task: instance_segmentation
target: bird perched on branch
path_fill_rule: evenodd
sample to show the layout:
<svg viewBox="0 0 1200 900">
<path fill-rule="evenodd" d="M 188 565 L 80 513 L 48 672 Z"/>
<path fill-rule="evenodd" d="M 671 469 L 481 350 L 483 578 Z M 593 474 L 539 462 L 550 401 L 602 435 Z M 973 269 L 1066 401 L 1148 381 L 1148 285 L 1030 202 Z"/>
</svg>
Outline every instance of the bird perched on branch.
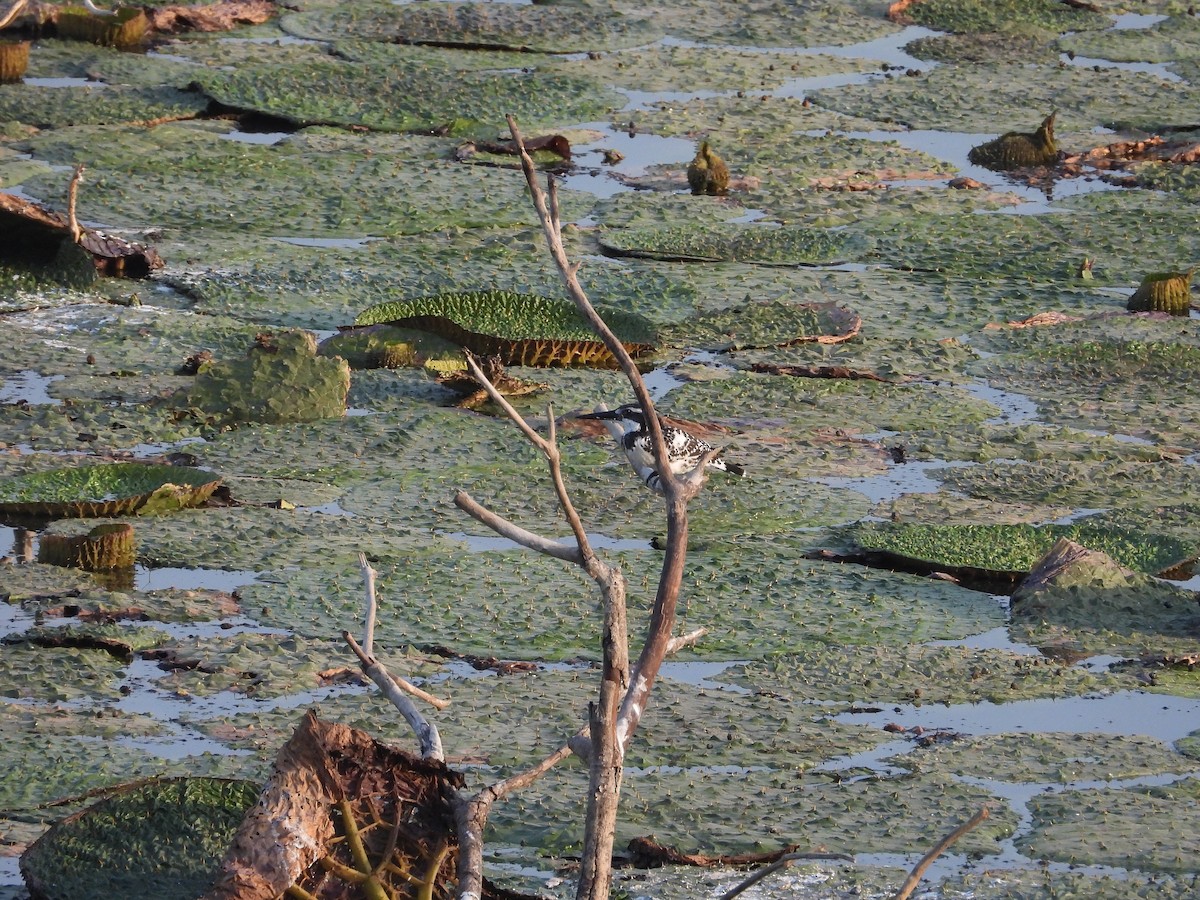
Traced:
<svg viewBox="0 0 1200 900">
<path fill-rule="evenodd" d="M 651 438 L 645 413 L 638 404 L 627 404 L 614 409 L 579 415 L 580 419 L 592 419 L 612 423 L 620 429 L 620 441 L 626 457 L 646 485 L 657 492 L 662 492 L 661 477 L 657 470 Z M 669 424 L 659 417 L 667 452 L 671 474 L 677 476 L 685 475 L 695 469 L 703 456 L 714 448 L 704 440 Z M 718 455 L 709 460 L 707 468 L 716 469 L 740 477 L 745 475 L 745 467 L 728 461 Z"/>
</svg>

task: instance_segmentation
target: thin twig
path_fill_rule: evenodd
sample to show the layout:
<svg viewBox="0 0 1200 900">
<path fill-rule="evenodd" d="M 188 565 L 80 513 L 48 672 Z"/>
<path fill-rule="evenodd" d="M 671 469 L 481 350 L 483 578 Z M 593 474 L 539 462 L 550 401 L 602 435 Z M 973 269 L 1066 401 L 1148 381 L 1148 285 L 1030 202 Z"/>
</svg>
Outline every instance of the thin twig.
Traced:
<svg viewBox="0 0 1200 900">
<path fill-rule="evenodd" d="M 74 173 L 68 188 L 68 224 L 72 237 L 73 242 L 78 243 L 83 231 L 78 221 L 76 213 L 78 190 L 85 168 L 84 164 L 78 164 L 75 168 Z"/>
<path fill-rule="evenodd" d="M 367 609 L 363 645 L 364 653 L 368 656 L 374 656 L 373 638 L 376 622 L 377 612 L 376 581 L 377 571 L 370 566 L 365 553 L 359 552 L 358 557 L 360 568 L 362 572 L 366 593 Z"/>
<path fill-rule="evenodd" d="M 607 567 L 599 563 L 591 547 L 581 520 L 565 486 L 561 470 L 561 455 L 557 447 L 555 422 L 552 405 L 547 407 L 549 438 L 543 438 L 508 401 L 490 381 L 468 351 L 465 356 L 469 372 L 489 396 L 506 414 L 530 441 L 541 450 L 547 460 L 557 499 L 576 541 L 577 553 L 574 557 L 568 557 L 535 546 L 517 538 L 512 538 L 523 545 L 547 554 L 573 562 L 585 569 L 593 578 L 606 577 Z M 532 533 L 520 529 L 523 534 L 537 538 Z M 495 530 L 495 525 L 484 522 Z"/>
<path fill-rule="evenodd" d="M 854 857 L 845 854 L 827 853 L 794 852 L 786 854 L 765 867 L 756 871 L 732 889 L 721 896 L 720 900 L 731 900 L 772 873 L 788 867 L 795 861 L 804 860 L 832 860 L 854 862 Z"/>
<path fill-rule="evenodd" d="M 930 851 L 922 858 L 912 870 L 893 900 L 906 900 L 919 883 L 924 873 L 938 856 L 963 836 L 980 825 L 990 817 L 990 808 L 985 805 L 969 820 L 946 836 Z"/>
<path fill-rule="evenodd" d="M 444 761 L 444 752 L 438 728 L 425 718 L 405 693 L 407 691 L 439 708 L 443 708 L 449 703 L 424 693 L 403 679 L 394 678 L 379 661 L 366 655 L 350 633 L 343 630 L 342 637 L 359 659 L 364 674 L 375 683 L 383 694 L 397 709 L 406 720 L 416 736 L 421 749 L 422 758 Z"/>
<path fill-rule="evenodd" d="M 426 692 L 400 676 L 386 672 L 386 667 L 376 659 L 365 652 L 351 636 L 346 639 L 349 646 L 365 667 L 379 666 L 385 673 L 402 691 L 428 703 L 438 709 L 445 709 L 451 705 L 451 701 L 439 698 Z"/>
<path fill-rule="evenodd" d="M 501 536 L 537 552 L 579 565 L 583 564 L 582 556 L 577 547 L 563 544 L 529 531 L 492 512 L 481 505 L 464 491 L 459 491 L 454 498 L 455 505 L 460 509 Z"/>
</svg>

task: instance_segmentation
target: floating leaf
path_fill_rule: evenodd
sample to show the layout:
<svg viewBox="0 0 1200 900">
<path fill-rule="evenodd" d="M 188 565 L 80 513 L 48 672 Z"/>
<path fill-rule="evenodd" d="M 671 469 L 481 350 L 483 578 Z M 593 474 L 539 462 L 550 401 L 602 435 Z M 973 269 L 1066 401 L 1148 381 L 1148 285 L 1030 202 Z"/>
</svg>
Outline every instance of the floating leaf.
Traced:
<svg viewBox="0 0 1200 900">
<path fill-rule="evenodd" d="M 1145 572 L 1158 574 L 1196 557 L 1196 547 L 1176 539 L 1133 530 L 1086 524 L 1033 526 L 1025 524 L 1009 525 L 929 525 L 890 523 L 861 523 L 850 531 L 853 542 L 865 551 L 883 555 L 883 561 L 922 565 L 955 574 L 988 578 L 1014 578 L 1029 571 L 1058 540 L 1065 537 L 1107 554 L 1123 565 Z"/>
<path fill-rule="evenodd" d="M 1191 302 L 1191 281 L 1195 269 L 1184 272 L 1172 272 L 1152 273 L 1145 276 L 1139 287 L 1127 302 L 1127 309 L 1138 312 L 1155 311 L 1184 316 L 1189 314 Z"/>
<path fill-rule="evenodd" d="M 8 84 L 20 82 L 27 69 L 31 41 L 0 41 L 0 84 Z"/>
<path fill-rule="evenodd" d="M 154 513 L 198 506 L 205 502 L 222 481 L 212 472 L 194 468 L 136 463 L 118 463 L 66 468 L 0 480 L 0 512 L 15 516 L 38 517 L 110 517 L 134 514 Z"/>
<path fill-rule="evenodd" d="M 354 325 L 390 324 L 401 327 L 422 329 L 453 341 L 480 355 L 498 356 L 504 365 L 559 367 L 577 365 L 616 367 L 614 358 L 572 303 L 542 296 L 495 290 L 440 294 L 377 305 L 360 313 Z M 603 317 L 633 357 L 648 354 L 653 348 L 653 330 L 647 321 L 630 313 L 604 310 Z"/>
<path fill-rule="evenodd" d="M 843 232 L 799 226 L 730 225 L 720 226 L 695 224 L 664 228 L 614 229 L 606 231 L 600 238 L 601 249 L 608 256 L 642 258 L 686 262 L 736 262 L 788 266 L 827 265 L 841 262 L 863 250 L 861 239 Z"/>
<path fill-rule="evenodd" d="M 118 793 L 52 826 L 21 858 L 21 872 L 34 896 L 50 898 L 117 897 L 154 897 L 160 900 L 194 900 L 209 886 L 225 849 L 246 811 L 256 802 L 260 790 L 256 783 L 210 778 L 162 779 Z"/>
<path fill-rule="evenodd" d="M 712 350 L 747 349 L 790 346 L 803 343 L 833 344 L 848 340 L 859 333 L 862 323 L 861 317 L 851 310 L 833 303 L 800 303 L 784 300 L 774 300 L 740 305 L 695 318 L 672 328 L 666 336 L 670 342 Z"/>
</svg>

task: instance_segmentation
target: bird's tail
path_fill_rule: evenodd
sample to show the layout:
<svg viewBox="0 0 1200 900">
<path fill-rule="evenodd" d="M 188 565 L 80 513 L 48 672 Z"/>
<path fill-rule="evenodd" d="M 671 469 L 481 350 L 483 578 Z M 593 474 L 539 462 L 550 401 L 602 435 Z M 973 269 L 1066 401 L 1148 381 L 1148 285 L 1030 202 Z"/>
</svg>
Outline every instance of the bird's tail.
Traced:
<svg viewBox="0 0 1200 900">
<path fill-rule="evenodd" d="M 738 477 L 744 477 L 746 472 L 745 468 L 738 464 L 729 462 L 721 458 L 717 458 L 710 464 L 712 467 Z"/>
</svg>

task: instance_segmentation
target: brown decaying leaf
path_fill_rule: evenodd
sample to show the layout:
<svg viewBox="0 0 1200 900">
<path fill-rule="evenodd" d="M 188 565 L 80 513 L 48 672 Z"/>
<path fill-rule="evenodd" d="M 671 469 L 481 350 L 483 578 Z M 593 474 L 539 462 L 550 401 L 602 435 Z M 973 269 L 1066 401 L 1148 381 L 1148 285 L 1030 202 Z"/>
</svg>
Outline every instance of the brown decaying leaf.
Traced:
<svg viewBox="0 0 1200 900">
<path fill-rule="evenodd" d="M 773 862 L 784 856 L 797 850 L 798 845 L 793 845 L 771 852 L 728 855 L 709 855 L 694 853 L 685 853 L 657 842 L 653 836 L 633 838 L 628 845 L 630 863 L 636 868 L 652 868 L 667 865 L 684 865 L 700 867 L 727 866 L 747 866 L 760 865 Z"/>
<path fill-rule="evenodd" d="M 72 239 L 72 228 L 68 217 L 28 199 L 12 194 L 0 193 L 0 238 L 11 242 L 18 233 L 24 237 L 24 244 L 36 243 L 45 245 L 44 256 L 52 258 L 55 250 L 62 241 Z M 81 227 L 78 244 L 91 255 L 98 270 L 106 275 L 142 278 L 165 264 L 154 248 L 107 234 L 92 228 Z"/>
<path fill-rule="evenodd" d="M 262 24 L 272 17 L 278 9 L 272 0 L 228 0 L 204 6 L 173 5 L 149 9 L 148 13 L 152 30 L 158 33 L 171 34 L 187 31 L 210 32 L 227 31 L 239 26 Z"/>
<path fill-rule="evenodd" d="M 845 366 L 819 366 L 785 365 L 766 363 L 755 363 L 750 368 L 754 372 L 795 377 L 820 378 L 859 380 L 871 380 L 883 382 L 890 382 L 894 380 L 885 378 L 873 372 L 853 369 Z"/>
</svg>

